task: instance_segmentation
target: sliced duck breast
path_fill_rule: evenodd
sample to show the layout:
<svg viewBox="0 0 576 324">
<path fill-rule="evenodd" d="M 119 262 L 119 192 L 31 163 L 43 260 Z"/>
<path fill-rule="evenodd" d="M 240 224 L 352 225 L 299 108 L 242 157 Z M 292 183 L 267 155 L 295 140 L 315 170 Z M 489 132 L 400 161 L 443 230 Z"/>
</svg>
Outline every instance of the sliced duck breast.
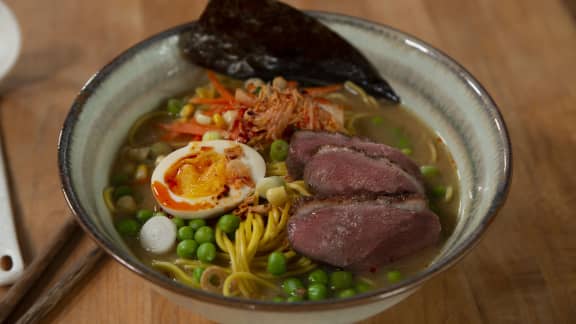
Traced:
<svg viewBox="0 0 576 324">
<path fill-rule="evenodd" d="M 425 190 L 421 181 L 390 161 L 386 158 L 372 157 L 363 152 L 351 148 L 327 145 L 322 147 L 312 157 L 305 166 L 303 179 L 317 195 L 326 196 L 369 194 L 394 194 L 415 193 L 425 195 Z"/>
<path fill-rule="evenodd" d="M 414 253 L 437 242 L 439 238 L 441 228 L 438 216 L 426 208 L 425 199 L 412 197 L 408 199 L 398 199 L 390 198 L 360 201 L 356 199 L 334 199 L 322 200 L 314 199 L 305 201 L 296 207 L 295 213 L 288 222 L 288 236 L 292 247 L 298 252 L 312 259 L 338 267 L 361 271 L 370 270 Z"/>
<path fill-rule="evenodd" d="M 376 143 L 364 138 L 354 137 L 349 137 L 341 133 L 337 133 L 310 131 L 299 131 L 294 133 L 290 141 L 289 153 L 286 162 L 289 174 L 293 179 L 300 179 L 302 178 L 305 165 L 321 146 L 330 145 L 348 147 L 361 151 L 372 157 L 381 157 L 386 158 L 419 180 L 421 177 L 419 168 L 413 161 L 399 150 L 390 146 L 380 143 Z"/>
</svg>

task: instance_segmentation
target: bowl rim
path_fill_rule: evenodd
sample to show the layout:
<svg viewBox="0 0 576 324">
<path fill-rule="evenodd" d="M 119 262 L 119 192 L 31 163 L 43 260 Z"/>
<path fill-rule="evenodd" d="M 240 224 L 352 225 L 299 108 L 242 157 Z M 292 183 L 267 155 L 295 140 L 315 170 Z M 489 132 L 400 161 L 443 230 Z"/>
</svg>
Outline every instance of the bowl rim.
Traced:
<svg viewBox="0 0 576 324">
<path fill-rule="evenodd" d="M 510 187 L 512 171 L 512 153 L 510 140 L 506 125 L 496 104 L 483 86 L 467 70 L 448 55 L 416 37 L 389 26 L 358 17 L 323 11 L 305 11 L 317 18 L 351 26 L 369 32 L 376 32 L 386 30 L 412 42 L 412 48 L 440 63 L 470 87 L 474 88 L 476 95 L 482 99 L 482 106 L 495 124 L 499 140 L 502 144 L 501 163 L 503 167 L 494 198 L 487 212 L 478 226 L 462 244 L 454 249 L 452 255 L 412 277 L 395 285 L 367 292 L 350 298 L 339 300 L 330 299 L 316 302 L 283 303 L 279 304 L 269 301 L 224 297 L 188 287 L 171 280 L 148 267 L 130 263 L 121 250 L 94 228 L 74 189 L 71 178 L 70 165 L 71 145 L 76 124 L 86 102 L 99 86 L 117 68 L 136 54 L 162 39 L 178 34 L 193 25 L 195 21 L 176 26 L 158 33 L 134 45 L 120 54 L 102 68 L 87 81 L 75 99 L 61 129 L 58 144 L 58 163 L 63 192 L 67 203 L 79 224 L 92 238 L 96 243 L 121 264 L 153 284 L 174 293 L 195 299 L 199 301 L 238 309 L 280 312 L 294 312 L 323 311 L 346 308 L 374 303 L 415 289 L 427 280 L 452 266 L 469 252 L 478 242 L 506 200 Z"/>
</svg>

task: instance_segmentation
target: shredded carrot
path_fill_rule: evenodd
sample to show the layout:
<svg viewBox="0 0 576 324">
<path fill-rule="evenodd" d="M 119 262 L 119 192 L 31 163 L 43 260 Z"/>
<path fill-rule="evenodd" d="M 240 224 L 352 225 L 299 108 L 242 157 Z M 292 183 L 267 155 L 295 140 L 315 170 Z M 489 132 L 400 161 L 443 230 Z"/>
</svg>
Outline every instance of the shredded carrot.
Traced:
<svg viewBox="0 0 576 324">
<path fill-rule="evenodd" d="M 325 94 L 341 90 L 344 86 L 341 84 L 332 84 L 334 85 L 330 85 L 318 87 L 313 87 L 303 88 L 309 95 L 314 96 L 324 95 Z"/>
<path fill-rule="evenodd" d="M 185 122 L 176 122 L 169 124 L 161 124 L 161 127 L 171 132 L 175 133 L 195 135 L 203 135 L 207 131 L 213 130 L 217 130 L 219 128 L 207 126 L 199 124 L 193 120 L 190 120 Z"/>
<path fill-rule="evenodd" d="M 202 112 L 207 116 L 211 116 L 210 117 L 217 113 L 223 113 L 229 110 L 235 109 L 233 108 L 235 107 L 228 105 L 213 105 L 207 110 Z"/>
<path fill-rule="evenodd" d="M 219 94 L 225 99 L 231 102 L 235 100 L 233 96 L 224 86 L 218 79 L 216 75 L 213 71 L 209 70 L 208 69 L 207 74 L 207 75 L 210 81 Z"/>
<path fill-rule="evenodd" d="M 189 102 L 193 104 L 225 104 L 229 103 L 229 100 L 225 98 L 192 98 Z"/>
</svg>

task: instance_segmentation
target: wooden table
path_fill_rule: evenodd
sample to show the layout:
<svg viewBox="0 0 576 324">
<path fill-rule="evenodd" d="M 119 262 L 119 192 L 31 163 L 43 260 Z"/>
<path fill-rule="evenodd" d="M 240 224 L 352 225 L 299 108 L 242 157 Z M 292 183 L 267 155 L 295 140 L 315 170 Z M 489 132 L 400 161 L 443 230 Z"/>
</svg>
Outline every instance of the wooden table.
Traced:
<svg viewBox="0 0 576 324">
<path fill-rule="evenodd" d="M 364 323 L 576 323 L 576 88 L 576 31 L 574 6 L 559 0 L 405 0 L 401 1 L 387 0 L 302 0 L 288 2 L 300 8 L 340 12 L 391 25 L 421 38 L 443 50 L 463 64 L 484 84 L 500 106 L 510 131 L 514 148 L 514 180 L 508 202 L 479 245 L 462 261 L 430 282 L 403 303 Z M 0 124 L 11 176 L 20 239 L 25 258 L 28 262 L 37 255 L 69 214 L 60 189 L 56 158 L 58 132 L 73 99 L 84 82 L 100 67 L 129 46 L 149 35 L 198 17 L 206 1 L 114 0 L 85 1 L 69 0 L 6 0 L 20 20 L 24 39 L 22 57 L 0 92 Z M 80 323 L 208 323 L 205 319 L 170 302 L 156 293 L 136 275 L 109 258 L 47 318 L 47 322 Z M 19 314 L 66 268 L 60 265 L 47 271 L 42 282 L 27 297 Z M 72 245 L 66 266 L 93 245 L 88 238 L 80 236 Z"/>
</svg>

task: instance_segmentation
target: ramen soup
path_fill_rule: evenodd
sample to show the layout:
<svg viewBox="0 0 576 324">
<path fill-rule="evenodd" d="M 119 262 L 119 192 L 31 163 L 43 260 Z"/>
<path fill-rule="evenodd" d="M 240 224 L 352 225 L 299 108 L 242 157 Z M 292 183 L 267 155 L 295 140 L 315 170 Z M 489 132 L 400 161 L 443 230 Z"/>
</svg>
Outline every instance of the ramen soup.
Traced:
<svg viewBox="0 0 576 324">
<path fill-rule="evenodd" d="M 401 106 L 382 104 L 351 82 L 307 89 L 279 76 L 267 83 L 259 79 L 234 80 L 208 72 L 205 82 L 187 93 L 166 100 L 161 106 L 137 120 L 127 135 L 111 171 L 109 187 L 104 190 L 104 199 L 113 216 L 117 231 L 142 261 L 181 284 L 225 296 L 284 302 L 311 301 L 349 297 L 400 282 L 421 271 L 428 266 L 453 230 L 459 207 L 458 178 L 454 163 L 442 140 L 430 129 Z"/>
</svg>

